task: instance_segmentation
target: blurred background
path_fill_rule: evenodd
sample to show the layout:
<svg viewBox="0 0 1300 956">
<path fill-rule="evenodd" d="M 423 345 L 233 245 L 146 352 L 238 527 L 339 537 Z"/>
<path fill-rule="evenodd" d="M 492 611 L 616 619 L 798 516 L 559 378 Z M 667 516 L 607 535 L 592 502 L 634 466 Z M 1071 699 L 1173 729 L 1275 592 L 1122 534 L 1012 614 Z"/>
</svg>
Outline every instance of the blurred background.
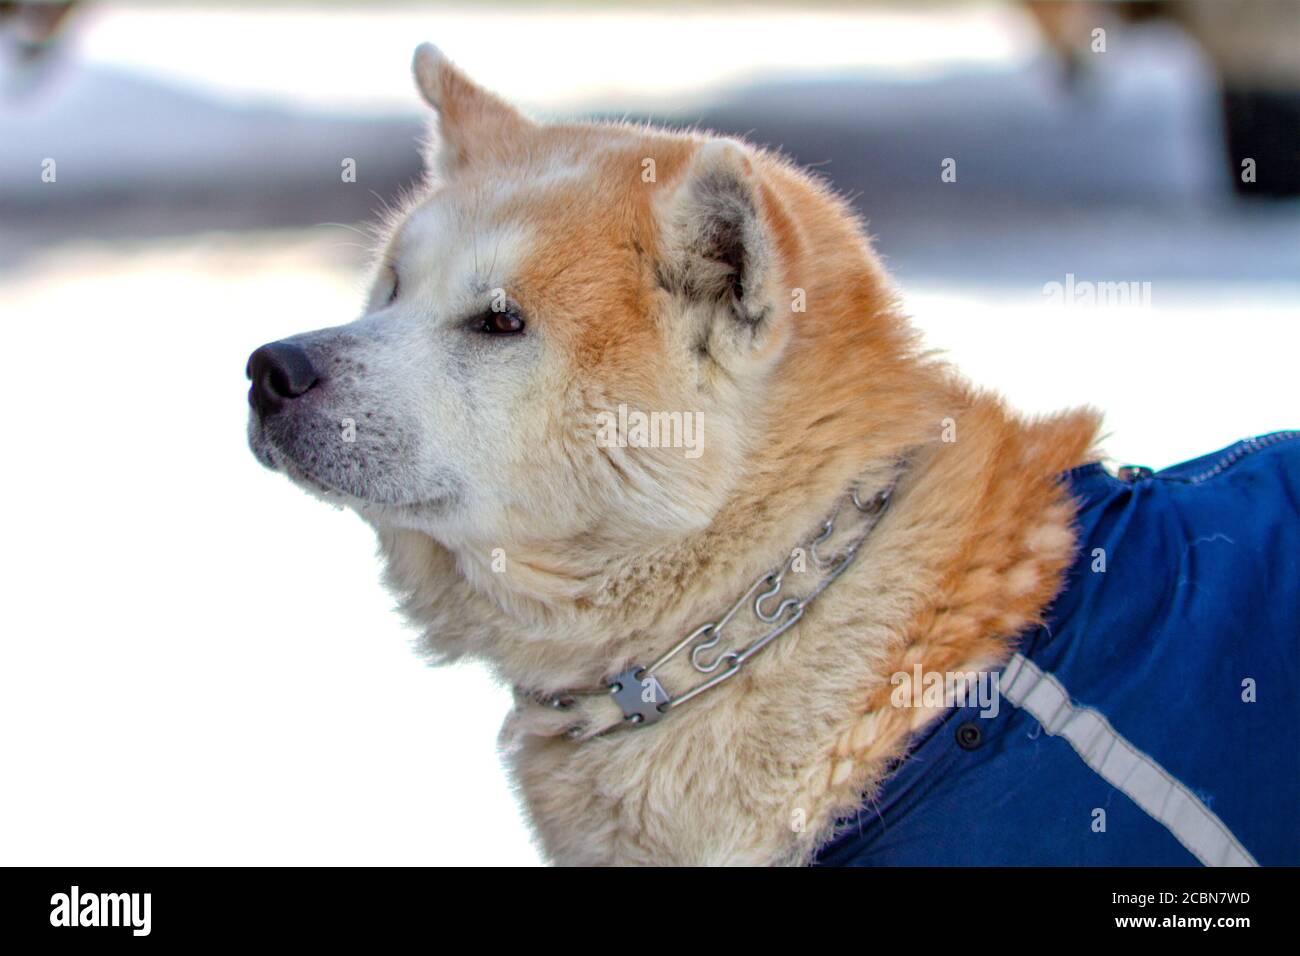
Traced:
<svg viewBox="0 0 1300 956">
<path fill-rule="evenodd" d="M 1159 468 L 1268 430 L 1300 427 L 1296 365 L 1300 320 L 1300 2 L 1285 1 L 1004 3 L 335 4 L 147 5 L 0 2 L 0 327 L 4 342 L 4 546 L 0 562 L 0 864 L 531 863 L 538 860 L 494 752 L 508 697 L 479 667 L 424 668 L 379 582 L 372 536 L 356 517 L 327 509 L 258 467 L 245 447 L 245 358 L 257 344 L 357 317 L 367 270 L 366 222 L 419 175 L 417 141 L 427 117 L 408 74 L 414 45 L 432 39 L 475 78 L 542 118 L 625 117 L 707 127 L 782 149 L 827 177 L 859 207 L 917 325 L 971 377 L 1034 413 L 1087 402 L 1105 409 L 1110 458 Z"/>
</svg>

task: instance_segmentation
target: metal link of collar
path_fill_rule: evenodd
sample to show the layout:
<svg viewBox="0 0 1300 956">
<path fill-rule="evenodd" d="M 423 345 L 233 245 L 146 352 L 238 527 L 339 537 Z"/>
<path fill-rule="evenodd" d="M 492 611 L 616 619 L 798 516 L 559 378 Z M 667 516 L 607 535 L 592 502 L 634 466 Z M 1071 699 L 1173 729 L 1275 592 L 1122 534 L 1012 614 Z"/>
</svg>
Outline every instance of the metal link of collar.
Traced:
<svg viewBox="0 0 1300 956">
<path fill-rule="evenodd" d="M 636 665 L 605 680 L 606 690 L 577 691 L 558 694 L 542 700 L 561 711 L 573 706 L 577 697 L 609 694 L 623 713 L 623 722 L 612 727 L 645 727 L 658 721 L 669 712 L 734 676 L 747 662 L 800 621 L 808 605 L 845 572 L 888 508 L 902 471 L 885 488 L 865 503 L 859 499 L 856 487 L 840 502 L 805 548 L 817 568 L 827 571 L 814 589 L 802 597 L 786 597 L 773 607 L 770 602 L 777 600 L 800 551 L 795 549 L 780 567 L 762 574 L 718 620 L 708 622 L 695 629 L 647 667 Z M 703 656 L 719 644 L 726 628 L 748 603 L 759 621 L 772 627 L 742 648 L 720 652 L 709 661 Z M 817 549 L 830 538 L 846 501 L 867 519 L 862 529 L 838 556 L 823 557 Z M 655 672 L 689 648 L 691 666 L 706 678 L 681 694 L 673 695 L 662 684 Z"/>
</svg>

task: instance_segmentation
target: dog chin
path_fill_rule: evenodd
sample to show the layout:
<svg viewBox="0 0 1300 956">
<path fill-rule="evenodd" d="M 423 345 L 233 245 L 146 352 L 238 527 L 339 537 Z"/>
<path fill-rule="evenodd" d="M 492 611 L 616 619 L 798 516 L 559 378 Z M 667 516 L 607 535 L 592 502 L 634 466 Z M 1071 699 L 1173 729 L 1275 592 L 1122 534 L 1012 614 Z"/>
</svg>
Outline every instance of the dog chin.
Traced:
<svg viewBox="0 0 1300 956">
<path fill-rule="evenodd" d="M 265 434 L 264 430 L 260 426 L 255 416 L 250 416 L 247 432 L 248 443 L 250 450 L 259 463 L 273 471 L 282 471 L 278 453 Z"/>
<path fill-rule="evenodd" d="M 298 466 L 260 431 L 250 428 L 249 445 L 254 456 L 262 465 L 270 470 L 283 474 L 294 484 L 315 496 L 335 505 L 347 504 L 351 501 L 360 501 L 319 481 Z"/>
<path fill-rule="evenodd" d="M 323 502 L 355 511 L 365 519 L 376 524 L 423 528 L 445 513 L 451 503 L 451 495 L 443 495 L 425 500 L 406 502 L 392 502 L 373 499 L 337 488 L 317 478 L 276 445 L 254 421 L 249 427 L 249 446 L 255 458 L 265 467 L 285 475 L 292 483 Z"/>
</svg>

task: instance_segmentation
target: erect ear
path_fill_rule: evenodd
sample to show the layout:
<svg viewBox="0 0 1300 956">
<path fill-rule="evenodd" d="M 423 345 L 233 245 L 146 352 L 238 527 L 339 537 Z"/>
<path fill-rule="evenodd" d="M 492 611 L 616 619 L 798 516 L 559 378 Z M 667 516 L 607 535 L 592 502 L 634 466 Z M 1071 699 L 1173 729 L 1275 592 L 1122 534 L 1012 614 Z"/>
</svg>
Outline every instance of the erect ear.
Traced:
<svg viewBox="0 0 1300 956">
<path fill-rule="evenodd" d="M 415 50 L 413 70 L 421 95 L 438 112 L 437 122 L 431 132 L 427 161 L 431 172 L 448 177 L 468 165 L 492 159 L 501 159 L 512 149 L 517 149 L 519 138 L 533 128 L 533 124 L 506 102 L 475 84 L 458 69 L 431 43 L 423 43 Z"/>
<path fill-rule="evenodd" d="M 764 207 L 761 185 L 748 149 L 737 141 L 712 140 L 698 149 L 670 200 L 665 223 L 666 278 L 672 290 L 703 303 L 722 307 L 740 326 L 756 336 L 768 322 L 773 308 L 771 284 L 775 276 L 775 242 Z"/>
</svg>

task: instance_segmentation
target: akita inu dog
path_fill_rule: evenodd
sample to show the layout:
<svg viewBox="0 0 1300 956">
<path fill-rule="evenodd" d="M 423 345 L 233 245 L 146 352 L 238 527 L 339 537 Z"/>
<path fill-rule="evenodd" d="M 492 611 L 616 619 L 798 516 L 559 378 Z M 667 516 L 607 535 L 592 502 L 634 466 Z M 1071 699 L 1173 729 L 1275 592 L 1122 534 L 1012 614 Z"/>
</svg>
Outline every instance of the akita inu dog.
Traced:
<svg viewBox="0 0 1300 956">
<path fill-rule="evenodd" d="M 436 111 L 425 185 L 391 221 L 364 316 L 354 323 L 262 346 L 250 358 L 251 445 L 259 459 L 320 496 L 353 508 L 377 530 L 390 581 L 436 658 L 479 657 L 517 690 L 503 736 L 511 767 L 547 855 L 576 864 L 908 862 L 901 846 L 932 862 L 996 862 L 996 845 L 1015 845 L 1018 862 L 1121 859 L 1142 843 L 1126 829 L 1150 825 L 1175 849 L 1207 862 L 1244 862 L 1251 856 L 1208 806 L 1131 739 L 1139 730 L 1061 691 L 1061 673 L 1027 650 L 1076 558 L 1095 563 L 1079 518 L 1089 479 L 1105 494 L 1130 495 L 1138 485 L 1092 471 L 1100 416 L 1088 409 L 1027 421 L 920 349 L 860 225 L 842 197 L 777 155 L 730 139 L 616 123 L 538 125 L 475 84 L 427 44 L 415 54 L 417 86 Z M 966 780 L 961 754 L 1012 781 L 978 803 L 926 816 L 907 801 Z M 894 800 L 887 788 L 928 741 L 942 741 L 933 775 Z M 872 814 L 851 823 L 863 803 L 898 808 L 897 827 L 871 837 Z M 1056 792 L 1017 794 L 1015 787 L 1050 765 Z M 994 827 L 987 817 L 1020 801 L 1028 808 Z M 1111 838 L 1096 827 L 1096 807 L 1112 813 Z M 1009 704 L 989 706 L 990 673 Z M 1260 462 L 1288 440 L 1257 441 Z M 1137 861 L 1162 862 L 1163 843 Z M 1180 810 L 1171 823 L 1152 802 Z M 1159 593 L 1159 571 L 1140 571 Z"/>
</svg>

